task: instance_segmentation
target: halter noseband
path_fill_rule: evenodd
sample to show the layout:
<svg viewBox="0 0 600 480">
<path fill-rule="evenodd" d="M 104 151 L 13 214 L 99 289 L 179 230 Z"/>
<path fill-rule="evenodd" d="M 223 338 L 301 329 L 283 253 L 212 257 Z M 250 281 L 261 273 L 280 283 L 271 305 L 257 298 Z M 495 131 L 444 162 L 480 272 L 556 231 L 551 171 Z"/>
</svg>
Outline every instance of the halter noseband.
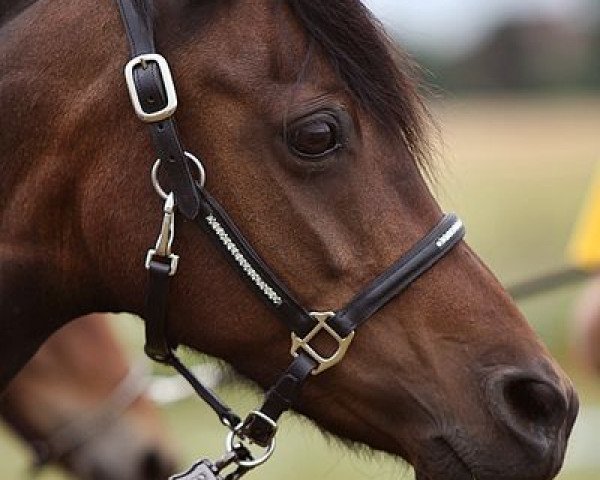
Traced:
<svg viewBox="0 0 600 480">
<path fill-rule="evenodd" d="M 183 149 L 173 116 L 177 103 L 175 88 L 166 60 L 155 52 L 153 24 L 148 15 L 132 0 L 118 0 L 121 13 L 131 48 L 131 59 L 124 70 L 131 100 L 138 117 L 149 125 L 157 157 L 162 160 L 173 190 L 166 198 L 162 228 L 155 248 L 148 252 L 146 267 L 150 273 L 146 310 L 146 353 L 154 360 L 171 365 L 189 382 L 198 394 L 217 414 L 230 431 L 228 438 L 228 453 L 216 463 L 203 460 L 176 479 L 217 478 L 224 466 L 235 464 L 237 469 L 224 478 L 234 480 L 267 459 L 273 451 L 277 422 L 281 415 L 293 405 L 305 380 L 334 366 L 342 360 L 358 328 L 374 314 L 448 253 L 464 236 L 464 225 L 454 214 L 444 216 L 437 226 L 388 269 L 358 294 L 342 310 L 327 312 L 313 312 L 301 306 L 253 248 L 221 206 L 203 187 L 204 169 L 201 163 Z M 178 258 L 171 250 L 174 235 L 175 201 L 180 212 L 204 231 L 258 296 L 270 306 L 291 333 L 292 339 L 291 354 L 294 360 L 267 393 L 262 406 L 243 421 L 181 363 L 166 336 L 168 286 L 171 278 L 176 273 Z M 335 353 L 325 357 L 311 346 L 311 340 L 322 331 L 327 334 L 338 344 Z M 249 442 L 266 448 L 265 455 L 255 460 L 243 442 Z M 192 159 L 201 172 L 201 183 L 196 182 L 190 172 L 188 159 Z"/>
</svg>

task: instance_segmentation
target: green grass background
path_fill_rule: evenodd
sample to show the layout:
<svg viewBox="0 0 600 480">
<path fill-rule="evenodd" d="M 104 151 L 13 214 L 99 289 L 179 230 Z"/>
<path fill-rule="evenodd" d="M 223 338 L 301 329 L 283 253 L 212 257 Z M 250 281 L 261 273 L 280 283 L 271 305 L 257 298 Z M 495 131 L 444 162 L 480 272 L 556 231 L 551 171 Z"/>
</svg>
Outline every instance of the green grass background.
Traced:
<svg viewBox="0 0 600 480">
<path fill-rule="evenodd" d="M 445 101 L 434 105 L 433 109 L 440 126 L 438 181 L 434 188 L 444 207 L 460 213 L 468 227 L 468 241 L 506 284 L 566 263 L 564 250 L 592 176 L 600 159 L 600 97 L 573 98 L 481 98 Z M 248 478 L 300 480 L 305 478 L 357 480 L 374 478 L 383 479 L 413 478 L 410 469 L 389 458 L 358 454 L 327 440 L 308 421 L 288 416 L 281 428 L 278 449 L 273 460 Z M 578 288 L 572 287 L 522 303 L 522 308 L 532 324 L 575 381 L 584 406 L 600 406 L 600 378 L 591 377 L 580 371 L 568 355 L 568 320 Z M 221 454 L 223 430 L 207 409 L 196 400 L 174 404 L 164 411 L 185 465 L 198 455 L 216 456 Z M 0 480 L 27 479 L 28 455 L 7 432 L 0 430 Z M 137 322 L 118 321 L 115 328 L 131 348 L 132 356 L 140 356 L 142 332 Z M 221 393 L 243 412 L 259 403 L 257 395 L 246 388 L 223 387 Z M 600 469 L 586 468 L 570 463 L 570 456 L 559 479 L 564 480 L 599 480 Z M 48 469 L 36 478 L 40 480 L 57 480 L 66 478 L 56 471 Z"/>
</svg>

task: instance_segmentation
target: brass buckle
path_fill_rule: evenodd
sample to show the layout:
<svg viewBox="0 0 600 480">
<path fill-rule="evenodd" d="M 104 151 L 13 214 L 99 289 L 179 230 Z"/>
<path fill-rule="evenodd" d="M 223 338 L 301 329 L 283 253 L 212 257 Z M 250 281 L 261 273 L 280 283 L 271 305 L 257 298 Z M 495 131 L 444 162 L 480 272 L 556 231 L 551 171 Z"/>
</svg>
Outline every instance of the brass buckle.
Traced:
<svg viewBox="0 0 600 480">
<path fill-rule="evenodd" d="M 291 353 L 292 357 L 297 357 L 299 348 L 303 350 L 314 360 L 319 364 L 311 373 L 317 375 L 339 363 L 344 357 L 349 346 L 355 334 L 354 330 L 345 337 L 342 337 L 327 324 L 327 320 L 335 316 L 335 312 L 311 312 L 310 316 L 318 322 L 312 330 L 303 338 L 298 337 L 293 331 L 291 335 L 292 340 Z M 315 350 L 310 345 L 310 341 L 322 330 L 326 331 L 338 344 L 336 351 L 330 357 L 323 357 Z"/>
</svg>

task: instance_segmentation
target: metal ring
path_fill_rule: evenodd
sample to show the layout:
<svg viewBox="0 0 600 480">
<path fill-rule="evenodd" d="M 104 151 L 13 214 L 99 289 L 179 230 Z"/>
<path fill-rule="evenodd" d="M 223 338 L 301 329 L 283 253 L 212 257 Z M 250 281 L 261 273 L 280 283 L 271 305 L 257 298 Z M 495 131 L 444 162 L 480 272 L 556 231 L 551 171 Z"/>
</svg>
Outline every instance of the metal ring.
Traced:
<svg viewBox="0 0 600 480">
<path fill-rule="evenodd" d="M 251 469 L 258 466 L 263 464 L 271 457 L 275 449 L 276 445 L 276 440 L 274 436 L 270 442 L 262 456 L 255 459 L 249 460 L 244 460 L 236 459 L 235 463 L 236 462 L 239 466 Z M 235 440 L 238 436 L 237 429 L 228 433 L 226 441 L 226 448 L 228 452 L 234 452 L 235 448 Z"/>
<path fill-rule="evenodd" d="M 151 170 L 151 178 L 152 184 L 154 188 L 157 193 L 163 200 L 167 199 L 168 195 L 163 189 L 160 184 L 158 178 L 158 171 L 161 163 L 161 159 L 157 159 L 153 166 Z M 192 154 L 186 151 L 184 153 L 187 158 L 197 167 L 198 173 L 198 182 L 201 187 L 203 187 L 205 183 L 206 177 L 206 173 L 203 165 L 201 161 L 196 157 Z"/>
</svg>

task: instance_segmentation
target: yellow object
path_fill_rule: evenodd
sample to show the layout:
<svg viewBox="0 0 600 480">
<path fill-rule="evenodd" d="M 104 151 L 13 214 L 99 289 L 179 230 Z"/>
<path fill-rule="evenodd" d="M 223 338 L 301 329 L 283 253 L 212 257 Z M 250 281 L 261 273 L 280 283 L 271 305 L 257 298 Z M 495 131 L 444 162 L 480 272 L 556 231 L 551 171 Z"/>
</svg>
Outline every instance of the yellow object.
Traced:
<svg viewBox="0 0 600 480">
<path fill-rule="evenodd" d="M 600 168 L 594 179 L 581 212 L 573 235 L 568 248 L 568 255 L 575 266 L 586 270 L 597 269 L 600 267 Z"/>
</svg>

